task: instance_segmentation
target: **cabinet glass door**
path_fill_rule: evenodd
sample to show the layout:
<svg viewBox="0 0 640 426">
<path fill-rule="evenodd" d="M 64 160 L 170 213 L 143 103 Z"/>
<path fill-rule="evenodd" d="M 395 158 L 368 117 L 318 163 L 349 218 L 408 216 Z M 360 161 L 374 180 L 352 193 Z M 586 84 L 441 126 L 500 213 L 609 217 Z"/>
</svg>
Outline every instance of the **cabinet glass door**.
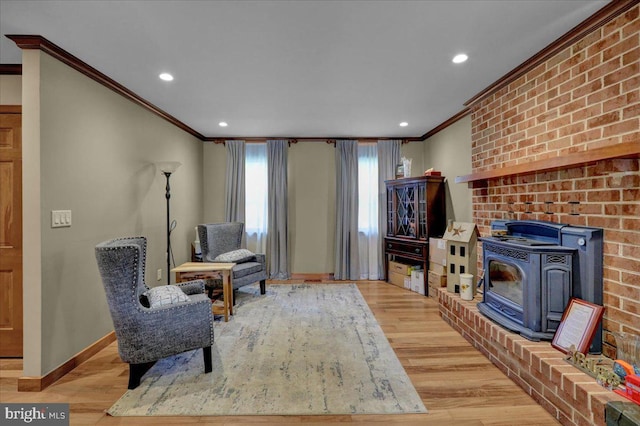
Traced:
<svg viewBox="0 0 640 426">
<path fill-rule="evenodd" d="M 396 235 L 416 238 L 416 195 L 415 186 L 407 185 L 395 189 L 396 198 L 395 227 Z"/>
<path fill-rule="evenodd" d="M 391 236 L 395 234 L 394 223 L 394 209 L 393 205 L 394 197 L 394 191 L 387 190 L 387 236 Z"/>
<path fill-rule="evenodd" d="M 426 183 L 422 183 L 418 185 L 418 216 L 419 238 L 426 239 L 428 234 L 427 217 Z"/>
</svg>

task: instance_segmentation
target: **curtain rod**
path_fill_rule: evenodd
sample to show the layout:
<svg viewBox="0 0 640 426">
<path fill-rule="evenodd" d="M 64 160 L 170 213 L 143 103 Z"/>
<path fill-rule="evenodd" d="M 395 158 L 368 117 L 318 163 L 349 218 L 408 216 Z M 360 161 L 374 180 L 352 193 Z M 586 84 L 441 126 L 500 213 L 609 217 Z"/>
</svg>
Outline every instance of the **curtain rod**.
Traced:
<svg viewBox="0 0 640 426">
<path fill-rule="evenodd" d="M 259 138 L 251 137 L 249 138 L 214 138 L 208 139 L 204 142 L 212 142 L 215 144 L 220 144 L 225 145 L 225 141 L 230 140 L 242 140 L 246 143 L 264 143 L 268 140 L 287 140 L 290 146 L 291 144 L 295 144 L 301 141 L 308 142 L 323 142 L 335 145 L 337 138 L 276 138 L 278 137 L 270 138 Z M 349 139 L 356 140 L 359 142 L 376 142 L 380 140 L 400 140 L 402 144 L 417 141 L 421 141 L 417 138 L 338 138 L 341 139 Z"/>
</svg>

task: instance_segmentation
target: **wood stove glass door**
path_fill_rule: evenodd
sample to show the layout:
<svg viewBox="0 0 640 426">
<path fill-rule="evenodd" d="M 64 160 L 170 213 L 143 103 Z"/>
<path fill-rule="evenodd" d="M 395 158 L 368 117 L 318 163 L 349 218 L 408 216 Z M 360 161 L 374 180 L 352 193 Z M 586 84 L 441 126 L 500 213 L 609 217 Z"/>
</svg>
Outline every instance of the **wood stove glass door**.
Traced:
<svg viewBox="0 0 640 426">
<path fill-rule="evenodd" d="M 520 269 L 515 266 L 508 263 L 497 260 L 489 260 L 489 282 L 491 286 L 490 290 L 495 293 L 509 300 L 514 303 L 519 307 L 523 307 L 523 277 Z"/>
</svg>

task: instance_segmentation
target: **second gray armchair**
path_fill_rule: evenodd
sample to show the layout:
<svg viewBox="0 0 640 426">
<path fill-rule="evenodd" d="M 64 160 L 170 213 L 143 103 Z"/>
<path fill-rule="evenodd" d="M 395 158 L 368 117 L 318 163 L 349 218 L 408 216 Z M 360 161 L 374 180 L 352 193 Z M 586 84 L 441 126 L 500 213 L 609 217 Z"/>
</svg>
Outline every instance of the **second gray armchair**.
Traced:
<svg viewBox="0 0 640 426">
<path fill-rule="evenodd" d="M 237 264 L 232 270 L 232 280 L 234 291 L 243 286 L 254 283 L 259 281 L 261 294 L 265 294 L 267 274 L 266 269 L 266 259 L 265 254 L 255 254 L 241 248 L 241 243 L 244 230 L 244 224 L 239 222 L 224 222 L 198 225 L 198 231 L 202 253 L 203 262 L 232 262 Z"/>
</svg>

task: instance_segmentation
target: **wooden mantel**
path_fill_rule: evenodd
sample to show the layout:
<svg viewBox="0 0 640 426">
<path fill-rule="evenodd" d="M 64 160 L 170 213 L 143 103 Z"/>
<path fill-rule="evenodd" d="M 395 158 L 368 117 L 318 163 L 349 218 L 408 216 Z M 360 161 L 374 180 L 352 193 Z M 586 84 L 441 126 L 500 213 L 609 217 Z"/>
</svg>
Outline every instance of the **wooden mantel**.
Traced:
<svg viewBox="0 0 640 426">
<path fill-rule="evenodd" d="M 603 160 L 621 158 L 640 158 L 640 139 L 635 141 L 622 143 L 575 153 L 559 157 L 555 157 L 532 161 L 511 166 L 501 167 L 497 169 L 478 172 L 456 177 L 454 183 L 468 183 L 469 188 L 487 187 L 487 180 L 499 178 L 507 176 L 527 174 L 569 168 L 583 165 Z"/>
</svg>

